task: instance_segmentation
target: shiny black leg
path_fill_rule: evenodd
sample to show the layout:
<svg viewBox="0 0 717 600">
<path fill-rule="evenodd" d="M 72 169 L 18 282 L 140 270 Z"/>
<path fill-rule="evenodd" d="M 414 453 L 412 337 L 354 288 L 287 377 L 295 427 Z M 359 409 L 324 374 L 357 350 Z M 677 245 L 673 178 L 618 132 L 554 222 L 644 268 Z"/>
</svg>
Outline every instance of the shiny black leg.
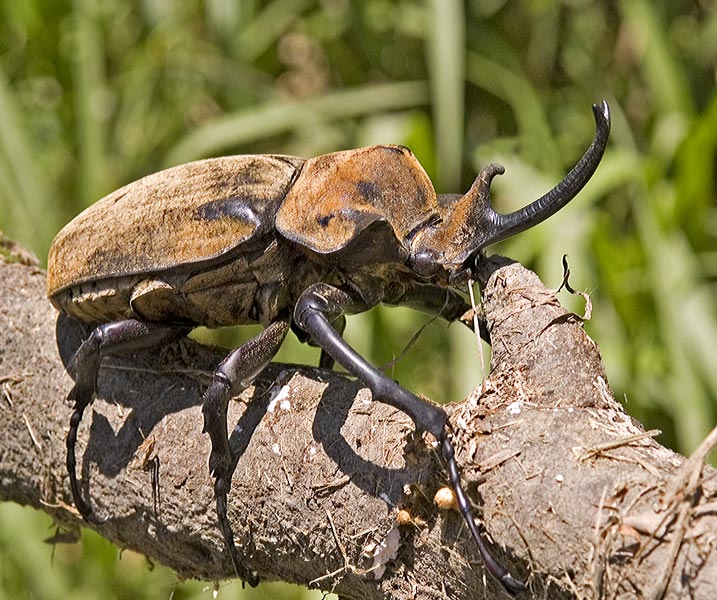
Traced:
<svg viewBox="0 0 717 600">
<path fill-rule="evenodd" d="M 101 360 L 104 356 L 126 353 L 141 349 L 158 346 L 180 338 L 187 334 L 188 328 L 177 326 L 158 325 L 130 319 L 98 326 L 82 344 L 72 359 L 69 371 L 75 375 L 75 384 L 67 396 L 75 404 L 66 441 L 67 451 L 66 463 L 69 476 L 73 500 L 81 516 L 89 522 L 98 522 L 98 518 L 94 514 L 90 504 L 82 496 L 76 472 L 76 445 L 78 429 L 85 409 L 93 401 L 97 387 L 97 376 Z"/>
<path fill-rule="evenodd" d="M 320 368 L 333 369 L 335 362 L 333 358 L 322 348 L 321 351 L 319 365 Z M 345 316 L 341 315 L 332 324 L 333 328 L 340 334 L 338 335 L 343 335 L 346 325 L 346 320 Z"/>
<path fill-rule="evenodd" d="M 513 594 L 525 589 L 524 584 L 512 577 L 504 566 L 493 557 L 477 528 L 469 502 L 462 487 L 452 444 L 447 428 L 447 415 L 442 408 L 420 399 L 375 368 L 349 346 L 331 325 L 338 316 L 360 306 L 360 301 L 355 300 L 345 291 L 320 283 L 309 287 L 299 298 L 294 313 L 295 323 L 306 332 L 337 362 L 369 387 L 374 399 L 398 408 L 412 418 L 418 430 L 429 432 L 439 441 L 444 459 L 447 464 L 450 482 L 456 495 L 460 511 L 476 543 L 487 570 L 498 579 L 506 590 Z"/>
<path fill-rule="evenodd" d="M 215 480 L 214 488 L 217 507 L 218 520 L 236 575 L 253 587 L 259 583 L 258 575 L 241 561 L 236 548 L 232 529 L 227 516 L 227 497 L 231 484 L 231 479 L 234 469 L 234 462 L 229 443 L 227 420 L 228 404 L 232 396 L 246 389 L 275 356 L 283 341 L 289 328 L 288 320 L 273 322 L 261 333 L 230 353 L 218 367 L 214 375 L 212 382 L 205 392 L 203 402 L 204 430 L 211 438 L 211 452 L 209 462 L 210 471 Z"/>
</svg>

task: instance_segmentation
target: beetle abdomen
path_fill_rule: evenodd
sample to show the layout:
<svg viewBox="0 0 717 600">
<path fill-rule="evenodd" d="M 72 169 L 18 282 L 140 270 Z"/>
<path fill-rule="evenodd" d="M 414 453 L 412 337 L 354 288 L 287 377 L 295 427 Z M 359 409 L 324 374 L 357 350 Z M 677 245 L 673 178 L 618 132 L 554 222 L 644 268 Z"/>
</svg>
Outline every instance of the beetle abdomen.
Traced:
<svg viewBox="0 0 717 600">
<path fill-rule="evenodd" d="M 80 321 L 95 323 L 134 318 L 157 322 L 171 322 L 212 327 L 257 323 L 267 325 L 275 320 L 280 313 L 290 310 L 299 292 L 290 283 L 290 272 L 300 276 L 303 281 L 332 280 L 331 272 L 320 265 L 295 256 L 295 250 L 285 241 L 269 235 L 260 238 L 246 251 L 214 264 L 209 268 L 176 268 L 149 275 L 133 275 L 125 277 L 94 280 L 64 288 L 51 297 L 54 306 Z"/>
<path fill-rule="evenodd" d="M 124 187 L 99 201 L 78 216 L 59 233 L 53 242 L 48 259 L 48 293 L 51 297 L 62 290 L 86 281 L 120 278 L 136 274 L 150 274 L 199 263 L 221 260 L 235 249 L 273 226 L 273 216 L 288 190 L 297 168 L 304 162 L 300 158 L 268 155 L 245 155 L 204 160 L 175 167 L 146 177 Z"/>
<path fill-rule="evenodd" d="M 132 316 L 129 300 L 132 290 L 142 279 L 138 276 L 129 276 L 112 280 L 92 281 L 65 288 L 54 294 L 51 299 L 54 306 L 74 318 L 85 322 L 96 323 L 125 319 Z"/>
</svg>

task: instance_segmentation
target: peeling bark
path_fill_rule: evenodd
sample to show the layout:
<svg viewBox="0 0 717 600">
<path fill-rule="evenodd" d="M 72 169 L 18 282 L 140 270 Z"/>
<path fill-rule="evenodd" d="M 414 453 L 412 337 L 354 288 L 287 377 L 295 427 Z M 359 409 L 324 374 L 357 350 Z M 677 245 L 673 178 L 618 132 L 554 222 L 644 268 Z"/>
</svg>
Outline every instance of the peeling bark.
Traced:
<svg viewBox="0 0 717 600">
<path fill-rule="evenodd" d="M 491 374 L 484 391 L 448 406 L 463 480 L 480 511 L 497 553 L 514 574 L 529 579 L 527 598 L 717 598 L 717 484 L 701 453 L 691 462 L 659 445 L 612 397 L 597 347 L 584 332 L 579 318 L 561 308 L 553 292 L 520 265 L 496 257 L 485 262 L 484 306 L 493 344 Z M 343 375 L 306 367 L 274 364 L 229 407 L 233 449 L 241 454 L 229 498 L 229 515 L 238 541 L 263 579 L 278 579 L 334 591 L 343 599 L 473 598 L 500 597 L 500 588 L 485 573 L 458 514 L 441 512 L 432 504 L 433 493 L 447 481 L 429 438 L 415 436 L 409 418 L 389 407 L 370 401 L 370 393 Z M 132 548 L 176 570 L 181 577 L 220 580 L 233 575 L 218 529 L 208 468 L 209 438 L 202 433 L 201 393 L 222 353 L 185 339 L 165 349 L 106 361 L 100 373 L 99 397 L 83 419 L 78 446 L 83 485 L 104 523 L 91 527 L 120 546 Z M 83 524 L 73 509 L 65 467 L 65 438 L 71 409 L 63 399 L 72 385 L 58 350 L 58 336 L 65 360 L 83 333 L 61 322 L 45 296 L 45 275 L 27 256 L 6 247 L 0 260 L 0 499 L 35 506 L 69 528 Z M 374 559 L 382 544 L 398 544 L 395 559 Z"/>
</svg>

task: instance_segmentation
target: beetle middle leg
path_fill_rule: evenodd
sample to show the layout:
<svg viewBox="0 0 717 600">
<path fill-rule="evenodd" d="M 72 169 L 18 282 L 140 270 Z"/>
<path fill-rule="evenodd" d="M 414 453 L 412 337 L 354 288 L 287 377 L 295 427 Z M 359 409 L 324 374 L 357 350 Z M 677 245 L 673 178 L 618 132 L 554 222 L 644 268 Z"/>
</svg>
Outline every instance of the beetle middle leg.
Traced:
<svg viewBox="0 0 717 600">
<path fill-rule="evenodd" d="M 228 404 L 233 394 L 239 393 L 251 385 L 256 376 L 263 371 L 279 349 L 289 329 L 289 318 L 272 323 L 258 335 L 231 352 L 220 364 L 214 374 L 212 382 L 205 392 L 203 400 L 204 430 L 211 437 L 210 471 L 215 479 L 214 488 L 218 520 L 224 540 L 229 552 L 233 567 L 237 576 L 254 587 L 259 581 L 256 573 L 240 561 L 235 545 L 233 533 L 227 515 L 227 498 L 234 469 L 234 461 L 230 447 L 227 423 Z"/>
<path fill-rule="evenodd" d="M 69 369 L 75 375 L 75 383 L 67 398 L 75 403 L 66 440 L 67 452 L 66 464 L 74 503 L 82 517 L 89 522 L 97 521 L 90 504 L 82 496 L 76 472 L 76 443 L 79 426 L 85 409 L 93 401 L 97 388 L 97 376 L 102 358 L 106 356 L 124 353 L 165 344 L 185 336 L 190 329 L 184 326 L 155 324 L 132 319 L 97 326 L 82 344 L 73 357 Z"/>
<path fill-rule="evenodd" d="M 449 479 L 457 498 L 459 509 L 476 543 L 487 570 L 498 579 L 506 590 L 513 594 L 525 589 L 525 585 L 513 577 L 504 566 L 495 559 L 477 528 L 468 499 L 462 487 L 453 445 L 447 427 L 447 415 L 442 408 L 422 400 L 379 371 L 347 344 L 330 323 L 340 315 L 363 307 L 363 303 L 342 290 L 323 283 L 317 283 L 308 288 L 300 297 L 294 310 L 294 320 L 299 327 L 311 335 L 316 342 L 337 362 L 368 386 L 372 393 L 373 399 L 394 406 L 410 416 L 418 430 L 430 432 L 439 442 L 444 459 L 447 464 Z"/>
</svg>

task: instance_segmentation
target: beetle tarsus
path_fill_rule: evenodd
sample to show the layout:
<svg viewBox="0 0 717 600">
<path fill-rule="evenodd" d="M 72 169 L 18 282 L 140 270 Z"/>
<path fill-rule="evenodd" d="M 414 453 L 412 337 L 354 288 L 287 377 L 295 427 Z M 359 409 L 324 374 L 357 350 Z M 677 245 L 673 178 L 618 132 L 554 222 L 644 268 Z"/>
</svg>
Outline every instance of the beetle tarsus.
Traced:
<svg viewBox="0 0 717 600">
<path fill-rule="evenodd" d="M 231 386 L 226 376 L 220 372 L 216 372 L 212 383 L 204 394 L 203 410 L 205 421 L 203 432 L 209 433 L 212 447 L 209 460 L 210 474 L 215 478 L 214 485 L 217 518 L 224 542 L 230 557 L 233 569 L 237 577 L 255 587 L 258 583 L 258 576 L 240 560 L 235 544 L 232 528 L 228 519 L 227 506 L 227 498 L 231 483 L 231 478 L 234 468 L 228 437 L 226 424 L 228 403 L 231 395 Z"/>
<path fill-rule="evenodd" d="M 449 435 L 447 431 L 439 440 L 443 457 L 447 465 L 449 480 L 456 496 L 459 510 L 470 531 L 472 537 L 477 546 L 484 564 L 489 573 L 497 579 L 509 593 L 515 594 L 525 589 L 525 584 L 513 578 L 505 566 L 500 563 L 492 554 L 486 542 L 480 533 L 474 519 L 469 501 L 462 487 L 453 445 Z"/>
<path fill-rule="evenodd" d="M 74 410 L 70 420 L 70 426 L 66 440 L 67 453 L 66 462 L 72 496 L 76 508 L 84 520 L 90 523 L 98 523 L 102 521 L 94 514 L 91 505 L 85 501 L 82 495 L 76 472 L 76 454 L 75 450 L 79 425 L 85 408 L 90 402 L 76 400 Z"/>
<path fill-rule="evenodd" d="M 227 496 L 228 486 L 226 482 L 231 480 L 224 475 L 220 475 L 216 477 L 214 489 L 216 500 L 217 513 L 219 516 L 219 523 L 226 546 L 228 550 L 234 571 L 237 577 L 241 579 L 242 583 L 246 582 L 252 587 L 256 587 L 259 583 L 258 573 L 248 567 L 240 560 L 236 547 L 232 529 L 227 516 Z"/>
<path fill-rule="evenodd" d="M 68 399 L 74 402 L 74 409 L 70 419 L 70 424 L 66 440 L 66 447 L 67 451 L 66 462 L 73 501 L 78 511 L 84 520 L 89 523 L 96 523 L 101 522 L 94 513 L 90 504 L 83 497 L 77 475 L 76 446 L 79 428 L 85 409 L 92 403 L 96 388 L 96 380 L 100 359 L 100 349 L 102 345 L 102 336 L 100 328 L 96 328 L 82 344 L 75 355 L 70 366 L 70 371 L 75 374 L 76 382 L 68 395 Z"/>
</svg>

